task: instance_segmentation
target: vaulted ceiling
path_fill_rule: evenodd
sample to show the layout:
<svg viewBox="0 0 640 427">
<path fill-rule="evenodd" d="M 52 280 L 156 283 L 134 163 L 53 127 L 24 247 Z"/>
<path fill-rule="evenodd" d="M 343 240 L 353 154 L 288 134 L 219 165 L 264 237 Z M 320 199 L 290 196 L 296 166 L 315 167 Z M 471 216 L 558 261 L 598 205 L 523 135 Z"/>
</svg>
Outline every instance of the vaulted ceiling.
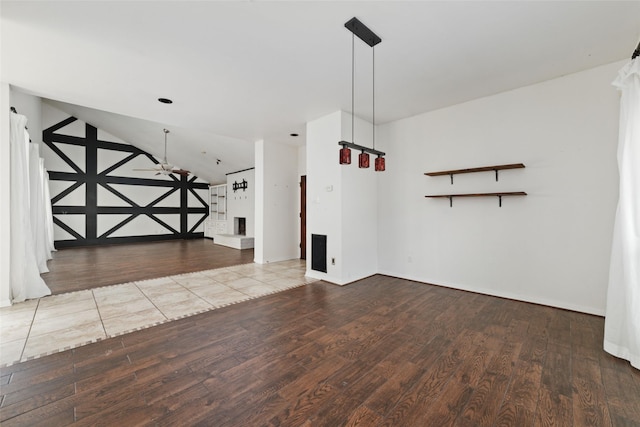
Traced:
<svg viewBox="0 0 640 427">
<path fill-rule="evenodd" d="M 53 105 L 154 154 L 162 155 L 164 126 L 170 129 L 169 160 L 212 182 L 223 182 L 225 173 L 253 166 L 253 141 L 262 140 L 303 145 L 306 122 L 340 109 L 351 111 L 351 33 L 342 25 L 355 15 L 383 39 L 375 49 L 376 122 L 383 123 L 572 73 L 629 57 L 640 37 L 640 2 L 589 1 L 585 2 L 488 2 L 302 1 L 296 2 L 220 1 L 2 1 L 0 8 L 2 19 L 2 80 L 18 89 L 45 98 Z M 372 50 L 356 39 L 355 114 L 371 120 Z M 159 96 L 173 99 L 171 106 L 157 102 Z"/>
</svg>

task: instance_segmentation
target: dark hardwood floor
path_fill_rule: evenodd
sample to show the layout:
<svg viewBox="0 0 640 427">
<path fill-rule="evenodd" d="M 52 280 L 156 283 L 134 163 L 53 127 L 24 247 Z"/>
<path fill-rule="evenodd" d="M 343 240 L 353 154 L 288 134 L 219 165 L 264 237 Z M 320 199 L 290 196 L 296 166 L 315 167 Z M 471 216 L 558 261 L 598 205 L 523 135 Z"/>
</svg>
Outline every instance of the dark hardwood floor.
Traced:
<svg viewBox="0 0 640 427">
<path fill-rule="evenodd" d="M 318 282 L 304 286 L 23 363 L 0 369 L 1 396 L 0 421 L 3 427 L 16 426 L 104 425 L 117 426 L 356 426 L 640 426 L 640 372 L 602 351 L 603 318 L 381 276 L 374 276 L 344 287 Z"/>
<path fill-rule="evenodd" d="M 50 272 L 41 275 L 54 294 L 58 294 L 139 280 L 149 279 L 240 264 L 254 262 L 254 249 L 239 250 L 213 244 L 211 239 L 194 239 L 93 247 L 71 248 L 61 249 L 53 253 L 53 259 L 47 262 Z"/>
</svg>

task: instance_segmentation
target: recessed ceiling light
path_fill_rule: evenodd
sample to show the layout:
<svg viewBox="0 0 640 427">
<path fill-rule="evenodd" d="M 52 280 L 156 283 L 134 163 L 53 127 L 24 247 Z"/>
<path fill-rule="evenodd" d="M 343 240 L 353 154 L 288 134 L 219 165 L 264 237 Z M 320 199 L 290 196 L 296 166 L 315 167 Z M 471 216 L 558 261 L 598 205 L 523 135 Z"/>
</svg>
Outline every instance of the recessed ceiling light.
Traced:
<svg viewBox="0 0 640 427">
<path fill-rule="evenodd" d="M 158 101 L 165 104 L 171 104 L 174 102 L 170 99 L 166 98 L 158 98 Z"/>
<path fill-rule="evenodd" d="M 291 133 L 290 136 L 295 137 L 299 136 L 299 134 L 297 133 Z"/>
</svg>

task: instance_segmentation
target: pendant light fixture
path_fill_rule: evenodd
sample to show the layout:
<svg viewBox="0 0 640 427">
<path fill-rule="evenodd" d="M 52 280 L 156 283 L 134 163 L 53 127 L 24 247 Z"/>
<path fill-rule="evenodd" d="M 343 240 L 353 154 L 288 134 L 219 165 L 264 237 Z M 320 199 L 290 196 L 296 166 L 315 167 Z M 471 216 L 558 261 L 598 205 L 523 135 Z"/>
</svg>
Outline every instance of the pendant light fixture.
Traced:
<svg viewBox="0 0 640 427">
<path fill-rule="evenodd" d="M 362 151 L 360 155 L 359 156 L 359 167 L 362 168 L 369 168 L 370 162 L 369 154 L 363 151 Z"/>
<path fill-rule="evenodd" d="M 344 146 L 340 149 L 340 164 L 351 164 L 351 151 L 348 147 Z"/>
<path fill-rule="evenodd" d="M 351 164 L 351 148 L 361 151 L 358 157 L 358 166 L 361 168 L 369 168 L 370 164 L 370 158 L 369 154 L 373 154 L 377 156 L 374 162 L 376 171 L 385 171 L 385 153 L 375 149 L 375 51 L 374 46 L 381 42 L 381 38 L 374 33 L 355 17 L 345 23 L 345 27 L 352 32 L 352 92 L 351 96 L 352 102 L 352 128 L 352 142 L 339 141 L 339 145 L 341 146 L 339 160 L 340 164 Z M 354 140 L 354 118 L 355 112 L 354 108 L 355 58 L 354 50 L 355 44 L 355 36 L 357 36 L 364 42 L 372 48 L 373 78 L 373 93 L 372 124 L 373 128 L 372 139 L 372 148 L 356 144 Z"/>
</svg>

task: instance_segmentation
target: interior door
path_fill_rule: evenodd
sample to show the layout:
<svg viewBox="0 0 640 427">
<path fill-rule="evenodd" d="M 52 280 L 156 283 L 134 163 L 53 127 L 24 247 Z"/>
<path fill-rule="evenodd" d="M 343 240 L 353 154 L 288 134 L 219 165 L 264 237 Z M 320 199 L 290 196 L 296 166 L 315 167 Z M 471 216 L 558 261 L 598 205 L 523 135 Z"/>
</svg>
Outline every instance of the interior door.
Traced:
<svg viewBox="0 0 640 427">
<path fill-rule="evenodd" d="M 300 259 L 306 259 L 306 175 L 302 175 L 300 183 L 300 204 L 301 202 L 300 211 Z"/>
</svg>

